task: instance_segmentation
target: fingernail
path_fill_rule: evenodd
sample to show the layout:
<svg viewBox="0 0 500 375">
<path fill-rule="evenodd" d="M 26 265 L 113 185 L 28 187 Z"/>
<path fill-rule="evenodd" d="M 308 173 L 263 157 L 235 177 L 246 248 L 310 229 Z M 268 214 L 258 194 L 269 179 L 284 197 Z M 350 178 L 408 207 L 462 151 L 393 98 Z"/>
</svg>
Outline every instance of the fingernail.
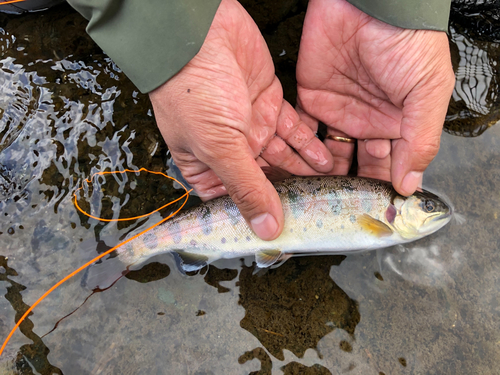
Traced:
<svg viewBox="0 0 500 375">
<path fill-rule="evenodd" d="M 268 240 L 272 239 L 278 228 L 278 225 L 276 220 L 273 216 L 268 213 L 265 213 L 253 218 L 250 222 L 252 229 L 257 236 L 264 240 Z"/>
<path fill-rule="evenodd" d="M 314 151 L 307 149 L 306 148 L 305 153 L 309 158 L 310 158 L 316 163 L 321 166 L 326 165 L 328 162 L 327 158 L 324 155 L 321 151 L 314 152 Z"/>
<path fill-rule="evenodd" d="M 421 183 L 423 174 L 424 173 L 420 172 L 410 171 L 404 178 L 401 186 L 401 190 L 405 192 L 405 193 L 409 195 L 413 193 L 419 185 Z"/>
</svg>

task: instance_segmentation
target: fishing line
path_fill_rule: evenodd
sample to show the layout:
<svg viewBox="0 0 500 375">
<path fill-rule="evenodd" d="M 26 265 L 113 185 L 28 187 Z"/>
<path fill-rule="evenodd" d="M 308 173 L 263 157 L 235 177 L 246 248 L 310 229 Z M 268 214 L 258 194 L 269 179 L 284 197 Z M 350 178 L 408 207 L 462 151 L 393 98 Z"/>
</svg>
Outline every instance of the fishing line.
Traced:
<svg viewBox="0 0 500 375">
<path fill-rule="evenodd" d="M 99 175 L 123 173 L 129 172 L 134 173 L 146 172 L 161 175 L 178 183 L 186 191 L 182 196 L 158 209 L 147 214 L 131 218 L 117 219 L 104 219 L 93 216 L 80 208 L 77 202 L 77 192 L 83 188 L 83 182 L 81 187 L 76 190 L 74 194 L 74 203 L 77 209 L 85 215 L 98 220 L 107 221 L 116 221 L 133 220 L 150 215 L 170 205 L 179 201 L 184 198 L 184 201 L 178 209 L 174 212 L 150 227 L 146 229 L 117 245 L 111 248 L 83 265 L 65 277 L 53 286 L 39 298 L 35 302 L 24 314 L 18 321 L 5 340 L 0 349 L 0 356 L 1 356 L 7 344 L 17 329 L 25 319 L 39 303 L 62 284 L 86 268 L 113 251 L 157 226 L 174 216 L 182 209 L 187 202 L 189 195 L 192 189 L 188 190 L 183 184 L 176 179 L 161 172 L 150 171 L 144 168 L 140 168 L 139 170 L 130 170 L 126 169 L 122 171 L 106 172 L 99 172 L 94 174 L 90 179 L 86 179 L 85 182 L 92 183 L 93 178 Z"/>
<path fill-rule="evenodd" d="M 148 213 L 141 215 L 133 217 L 127 218 L 107 219 L 99 217 L 94 216 L 89 213 L 85 212 L 78 204 L 77 199 L 77 192 L 83 189 L 83 183 L 82 186 L 75 191 L 74 196 L 74 203 L 77 209 L 85 215 L 91 218 L 102 221 L 106 222 L 123 221 L 127 221 L 134 220 L 146 217 L 165 208 L 170 205 L 182 199 L 184 195 L 177 199 L 168 203 L 163 206 Z M 127 172 L 131 173 L 135 173 L 146 172 L 153 174 L 161 175 L 164 177 L 172 180 L 179 183 L 184 190 L 188 193 L 192 191 L 192 189 L 188 192 L 187 188 L 183 184 L 173 177 L 171 177 L 161 172 L 150 171 L 144 168 L 140 168 L 139 170 L 132 170 L 126 169 L 122 171 L 110 171 L 98 172 L 93 175 L 90 179 L 86 179 L 85 182 L 91 184 L 95 177 L 100 175 L 113 174 L 122 174 Z"/>
<path fill-rule="evenodd" d="M 22 2 L 26 0 L 11 0 L 9 1 L 1 2 L 0 5 L 4 5 L 8 4 Z"/>
<path fill-rule="evenodd" d="M 66 315 L 57 321 L 52 329 L 39 338 L 41 338 L 42 339 L 51 333 L 56 330 L 60 322 L 61 322 L 65 319 L 73 314 L 81 308 L 94 294 L 102 292 L 109 289 L 115 285 L 124 275 L 121 275 L 120 277 L 113 282 L 110 286 L 103 289 L 99 289 L 99 288 L 94 289 L 92 293 L 86 297 L 84 301 L 82 302 L 80 306 L 79 306 L 71 312 Z"/>
</svg>

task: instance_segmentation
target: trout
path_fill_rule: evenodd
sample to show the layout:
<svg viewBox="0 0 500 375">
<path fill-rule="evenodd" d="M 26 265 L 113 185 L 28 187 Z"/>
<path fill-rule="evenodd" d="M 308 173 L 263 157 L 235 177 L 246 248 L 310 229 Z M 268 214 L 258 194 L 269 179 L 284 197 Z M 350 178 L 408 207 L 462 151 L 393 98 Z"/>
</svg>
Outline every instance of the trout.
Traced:
<svg viewBox="0 0 500 375">
<path fill-rule="evenodd" d="M 247 224 L 234 203 L 228 196 L 218 198 L 185 211 L 118 248 L 118 258 L 127 266 L 140 264 L 155 255 L 169 251 L 176 255 L 183 270 L 187 272 L 197 270 L 218 259 L 254 255 L 257 266 L 262 268 L 271 266 L 293 254 L 347 254 L 353 252 L 382 248 L 417 240 L 438 230 L 449 222 L 452 214 L 452 208 L 433 193 L 421 189 L 407 197 L 398 194 L 389 182 L 359 177 L 331 176 L 311 177 L 299 177 L 295 176 L 274 184 L 282 203 L 285 221 L 282 234 L 275 240 L 265 241 L 256 236 Z"/>
</svg>

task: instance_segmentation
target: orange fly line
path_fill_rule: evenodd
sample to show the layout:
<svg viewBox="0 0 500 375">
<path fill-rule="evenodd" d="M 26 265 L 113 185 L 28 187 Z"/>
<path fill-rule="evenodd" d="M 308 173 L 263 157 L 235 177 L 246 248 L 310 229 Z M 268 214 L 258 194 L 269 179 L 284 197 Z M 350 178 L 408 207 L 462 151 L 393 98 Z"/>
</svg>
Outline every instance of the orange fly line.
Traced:
<svg viewBox="0 0 500 375">
<path fill-rule="evenodd" d="M 6 5 L 8 4 L 22 2 L 26 0 L 10 0 L 8 1 L 0 2 L 0 6 L 2 5 Z"/>
<path fill-rule="evenodd" d="M 143 234 L 164 222 L 178 213 L 184 206 L 187 202 L 189 195 L 192 189 L 188 190 L 183 184 L 176 179 L 161 172 L 156 172 L 150 171 L 144 168 L 140 168 L 139 170 L 130 170 L 126 169 L 122 171 L 108 172 L 99 172 L 94 174 L 90 179 L 85 179 L 86 182 L 91 183 L 95 176 L 99 175 L 123 173 L 129 172 L 134 173 L 138 173 L 143 171 L 154 174 L 159 174 L 180 184 L 185 191 L 185 192 L 182 196 L 167 204 L 147 214 L 131 218 L 115 219 L 104 219 L 90 215 L 80 208 L 77 203 L 77 192 L 83 188 L 83 186 L 77 189 L 74 194 L 74 203 L 77 209 L 84 214 L 92 218 L 104 221 L 114 221 L 133 220 L 147 216 L 179 201 L 184 198 L 184 201 L 180 207 L 174 212 L 157 223 L 115 246 L 86 263 L 62 279 L 48 290 L 39 298 L 35 302 L 23 315 L 12 329 L 0 348 L 0 356 L 1 356 L 7 344 L 17 329 L 25 319 L 37 305 L 62 284 L 89 266 L 118 248 Z"/>
</svg>

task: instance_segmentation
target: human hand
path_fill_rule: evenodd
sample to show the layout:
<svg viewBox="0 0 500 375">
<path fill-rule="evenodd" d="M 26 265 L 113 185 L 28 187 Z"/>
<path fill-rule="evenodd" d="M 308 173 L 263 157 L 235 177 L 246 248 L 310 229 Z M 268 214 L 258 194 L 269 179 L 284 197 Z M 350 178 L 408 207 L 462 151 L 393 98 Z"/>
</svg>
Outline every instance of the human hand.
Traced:
<svg viewBox="0 0 500 375">
<path fill-rule="evenodd" d="M 363 176 L 391 180 L 396 190 L 405 196 L 413 193 L 421 181 L 422 173 L 438 152 L 442 127 L 455 80 L 452 68 L 447 37 L 443 32 L 401 29 L 381 22 L 362 12 L 344 0 L 310 0 L 304 23 L 297 67 L 298 95 L 298 109 L 300 116 L 313 130 L 317 129 L 318 120 L 326 124 L 330 135 L 345 135 L 358 139 L 358 175 Z M 351 163 L 354 145 L 327 139 L 325 143 L 332 153 L 335 163 L 333 174 L 346 174 Z"/>
<path fill-rule="evenodd" d="M 261 170 L 260 165 L 280 166 L 292 173 L 311 174 L 330 171 L 333 166 L 333 159 L 329 151 L 314 135 L 310 128 L 300 121 L 298 115 L 288 103 L 284 102 L 281 85 L 274 73 L 274 66 L 266 44 L 253 20 L 236 0 L 222 0 L 208 34 L 200 51 L 178 74 L 150 94 L 158 126 L 168 145 L 174 159 L 184 177 L 204 201 L 228 193 L 256 234 L 266 240 L 274 239 L 281 233 L 283 226 L 283 212 L 277 192 Z M 290 146 L 300 153 L 295 153 Z"/>
</svg>

